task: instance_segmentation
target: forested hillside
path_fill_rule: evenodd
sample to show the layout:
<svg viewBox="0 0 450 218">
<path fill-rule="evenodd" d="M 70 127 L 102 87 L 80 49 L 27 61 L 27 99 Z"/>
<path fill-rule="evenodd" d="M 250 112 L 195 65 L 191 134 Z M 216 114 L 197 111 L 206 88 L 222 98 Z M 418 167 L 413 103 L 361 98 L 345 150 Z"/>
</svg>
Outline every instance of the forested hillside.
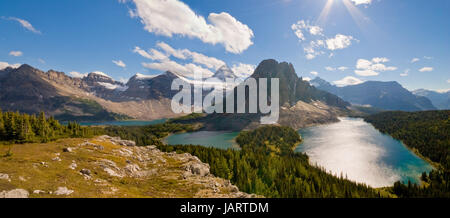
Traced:
<svg viewBox="0 0 450 218">
<path fill-rule="evenodd" d="M 382 132 L 390 135 L 395 138 L 404 142 L 406 146 L 416 150 L 421 154 L 432 161 L 440 164 L 440 168 L 427 174 L 425 172 L 421 177 L 424 182 L 424 186 L 419 186 L 412 184 L 402 184 L 398 182 L 394 184 L 394 193 L 401 197 L 450 197 L 450 111 L 445 111 L 406 112 L 386 112 L 366 117 L 365 120 L 373 125 Z"/>
<path fill-rule="evenodd" d="M 61 125 L 57 120 L 52 117 L 46 118 L 44 112 L 41 112 L 38 116 L 34 115 L 24 114 L 17 112 L 2 112 L 0 109 L 0 141 L 4 143 L 16 143 L 39 142 L 46 142 L 60 138 L 79 137 L 91 137 L 100 133 L 102 130 L 94 128 L 82 127 L 76 123 L 68 123 L 68 125 Z"/>
</svg>

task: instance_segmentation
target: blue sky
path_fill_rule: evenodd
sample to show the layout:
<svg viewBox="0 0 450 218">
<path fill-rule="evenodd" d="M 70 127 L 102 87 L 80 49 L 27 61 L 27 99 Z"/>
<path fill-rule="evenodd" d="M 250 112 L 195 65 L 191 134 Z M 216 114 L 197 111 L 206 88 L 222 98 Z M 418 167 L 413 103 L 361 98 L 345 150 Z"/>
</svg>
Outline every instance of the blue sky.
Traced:
<svg viewBox="0 0 450 218">
<path fill-rule="evenodd" d="M 450 1 L 444 0 L 229 0 L 173 0 L 169 1 L 153 0 L 63 0 L 59 1 L 49 0 L 32 1 L 26 0 L 5 0 L 0 2 L 0 66 L 26 63 L 44 70 L 52 69 L 78 75 L 96 71 L 104 72 L 117 80 L 125 80 L 137 73 L 146 74 L 157 74 L 168 68 L 186 73 L 197 70 L 207 73 L 214 72 L 223 62 L 242 74 L 246 74 L 263 59 L 271 58 L 292 63 L 299 76 L 313 78 L 317 75 L 327 80 L 340 85 L 350 84 L 368 80 L 397 81 L 409 89 L 425 88 L 436 90 L 450 89 Z"/>
</svg>

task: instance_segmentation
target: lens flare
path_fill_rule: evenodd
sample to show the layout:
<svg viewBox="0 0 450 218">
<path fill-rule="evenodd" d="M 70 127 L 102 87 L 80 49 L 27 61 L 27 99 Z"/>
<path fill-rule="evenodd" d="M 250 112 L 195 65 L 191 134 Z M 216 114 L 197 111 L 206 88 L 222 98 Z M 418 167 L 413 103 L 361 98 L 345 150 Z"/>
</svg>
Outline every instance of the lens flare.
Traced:
<svg viewBox="0 0 450 218">
<path fill-rule="evenodd" d="M 334 0 L 328 0 L 319 17 L 317 21 L 318 24 L 323 25 L 326 21 L 328 17 L 330 11 L 333 4 Z"/>
</svg>

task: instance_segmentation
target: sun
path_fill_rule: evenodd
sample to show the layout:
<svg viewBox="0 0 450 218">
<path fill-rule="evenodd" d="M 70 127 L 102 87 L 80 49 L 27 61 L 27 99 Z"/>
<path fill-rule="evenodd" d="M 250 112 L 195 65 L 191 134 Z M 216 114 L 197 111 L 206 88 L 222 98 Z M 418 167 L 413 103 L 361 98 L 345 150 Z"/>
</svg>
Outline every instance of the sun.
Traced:
<svg viewBox="0 0 450 218">
<path fill-rule="evenodd" d="M 363 15 L 361 11 L 352 3 L 352 1 L 357 3 L 360 2 L 365 2 L 369 0 L 328 0 L 325 5 L 320 14 L 317 20 L 317 24 L 323 25 L 325 24 L 328 18 L 330 12 L 334 3 L 337 2 L 342 2 L 355 22 L 359 27 L 360 29 L 363 28 L 363 21 L 367 20 L 367 17 Z"/>
</svg>

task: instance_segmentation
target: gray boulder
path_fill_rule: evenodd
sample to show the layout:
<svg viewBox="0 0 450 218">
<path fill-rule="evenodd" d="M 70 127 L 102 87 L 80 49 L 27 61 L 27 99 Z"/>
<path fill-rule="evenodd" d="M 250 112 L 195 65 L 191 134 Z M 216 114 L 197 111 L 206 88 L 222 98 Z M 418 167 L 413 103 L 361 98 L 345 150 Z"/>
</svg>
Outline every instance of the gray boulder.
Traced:
<svg viewBox="0 0 450 218">
<path fill-rule="evenodd" d="M 5 191 L 0 192 L 0 198 L 28 198 L 29 194 L 30 193 L 26 190 L 22 189 L 13 189 L 15 190 Z"/>
</svg>

